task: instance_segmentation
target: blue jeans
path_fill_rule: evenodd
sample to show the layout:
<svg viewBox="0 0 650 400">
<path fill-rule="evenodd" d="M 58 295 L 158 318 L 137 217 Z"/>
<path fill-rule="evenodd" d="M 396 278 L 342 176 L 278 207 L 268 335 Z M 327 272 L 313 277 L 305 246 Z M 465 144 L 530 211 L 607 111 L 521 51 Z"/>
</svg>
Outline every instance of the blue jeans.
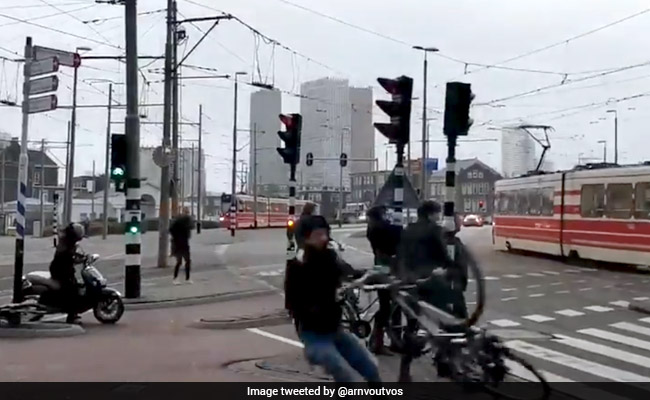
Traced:
<svg viewBox="0 0 650 400">
<path fill-rule="evenodd" d="M 367 382 L 381 382 L 378 369 L 370 354 L 354 335 L 348 332 L 340 330 L 335 333 L 327 334 L 322 334 L 306 331 L 300 331 L 299 336 L 304 345 L 305 356 L 311 364 L 322 366 L 334 378 L 335 382 L 356 382 L 354 370 L 361 375 Z"/>
</svg>

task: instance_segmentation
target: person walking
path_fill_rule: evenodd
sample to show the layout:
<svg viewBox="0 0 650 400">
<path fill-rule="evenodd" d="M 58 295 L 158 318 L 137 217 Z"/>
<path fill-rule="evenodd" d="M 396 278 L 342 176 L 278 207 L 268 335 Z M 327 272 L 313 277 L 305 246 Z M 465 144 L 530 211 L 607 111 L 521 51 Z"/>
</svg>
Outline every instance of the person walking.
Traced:
<svg viewBox="0 0 650 400">
<path fill-rule="evenodd" d="M 176 259 L 176 263 L 174 273 L 174 284 L 179 284 L 178 275 L 184 259 L 185 262 L 185 268 L 186 282 L 190 284 L 192 283 L 190 276 L 191 267 L 190 246 L 189 241 L 193 227 L 193 222 L 189 214 L 189 209 L 185 207 L 182 214 L 173 221 L 170 227 L 172 250 L 172 254 Z"/>
</svg>

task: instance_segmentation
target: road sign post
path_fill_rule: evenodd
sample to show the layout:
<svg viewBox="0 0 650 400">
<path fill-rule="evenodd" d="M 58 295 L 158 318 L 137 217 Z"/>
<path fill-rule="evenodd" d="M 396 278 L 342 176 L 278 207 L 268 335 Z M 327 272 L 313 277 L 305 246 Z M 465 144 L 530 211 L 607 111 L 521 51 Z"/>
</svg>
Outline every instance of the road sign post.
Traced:
<svg viewBox="0 0 650 400">
<path fill-rule="evenodd" d="M 46 47 L 40 46 L 33 46 L 33 60 L 37 61 L 41 61 L 47 59 L 53 58 L 57 58 L 59 64 L 65 66 L 76 68 L 80 66 L 81 62 L 81 59 L 79 54 L 75 52 L 70 52 Z"/>
</svg>

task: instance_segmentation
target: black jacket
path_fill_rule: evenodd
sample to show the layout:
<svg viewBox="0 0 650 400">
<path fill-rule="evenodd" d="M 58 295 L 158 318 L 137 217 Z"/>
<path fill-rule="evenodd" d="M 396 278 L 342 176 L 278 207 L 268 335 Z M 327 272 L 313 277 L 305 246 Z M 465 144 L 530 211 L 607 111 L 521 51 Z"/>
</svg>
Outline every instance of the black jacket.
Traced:
<svg viewBox="0 0 650 400">
<path fill-rule="evenodd" d="M 315 251 L 307 249 L 302 262 L 294 260 L 288 265 L 285 275 L 285 306 L 295 320 L 297 329 L 324 334 L 336 332 L 340 325 L 342 312 L 341 307 L 337 299 L 337 291 L 343 280 L 363 276 L 363 271 L 356 270 L 339 258 L 336 252 L 330 249 Z"/>
<path fill-rule="evenodd" d="M 79 262 L 82 256 L 76 253 L 76 246 L 60 246 L 56 251 L 53 259 L 49 267 L 51 278 L 55 280 L 64 286 L 76 284 L 75 271 L 75 264 Z"/>
<path fill-rule="evenodd" d="M 402 229 L 398 226 L 393 225 L 384 220 L 374 220 L 369 223 L 367 230 L 366 236 L 370 243 L 375 257 L 375 263 L 378 265 L 390 265 L 390 261 L 397 253 Z"/>
<path fill-rule="evenodd" d="M 191 236 L 191 232 L 193 228 L 193 223 L 192 218 L 188 215 L 182 215 L 174 219 L 170 227 L 170 233 L 172 237 L 172 241 L 177 244 L 188 244 Z"/>
</svg>

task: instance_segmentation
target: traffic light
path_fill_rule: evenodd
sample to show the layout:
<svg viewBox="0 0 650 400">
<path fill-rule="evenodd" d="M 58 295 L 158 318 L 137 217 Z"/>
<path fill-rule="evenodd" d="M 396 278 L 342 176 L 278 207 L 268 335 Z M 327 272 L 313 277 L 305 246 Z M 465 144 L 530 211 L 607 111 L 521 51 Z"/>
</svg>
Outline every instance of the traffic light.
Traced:
<svg viewBox="0 0 650 400">
<path fill-rule="evenodd" d="M 479 200 L 478 206 L 479 204 L 479 209 L 481 209 L 482 210 L 484 206 L 484 202 L 483 200 Z"/>
<path fill-rule="evenodd" d="M 126 233 L 135 235 L 136 234 L 140 232 L 140 223 L 135 216 L 132 220 L 127 222 L 126 225 Z"/>
<path fill-rule="evenodd" d="M 278 131 L 278 135 L 284 143 L 284 147 L 278 147 L 277 150 L 281 157 L 282 157 L 285 164 L 296 165 L 299 163 L 300 151 L 300 141 L 302 125 L 302 115 L 295 113 L 286 115 L 282 114 L 278 115 L 283 125 L 285 125 L 286 129 L 285 131 Z"/>
<path fill-rule="evenodd" d="M 378 82 L 384 89 L 390 93 L 392 97 L 392 101 L 378 100 L 376 102 L 377 106 L 389 116 L 392 122 L 388 123 L 374 123 L 375 128 L 381 132 L 392 144 L 405 145 L 409 142 L 410 128 L 410 120 L 413 80 L 406 76 L 402 76 L 395 79 L 382 78 L 378 78 Z"/>
<path fill-rule="evenodd" d="M 446 97 L 444 117 L 444 134 L 448 136 L 452 135 L 457 136 L 466 136 L 473 122 L 469 115 L 470 106 L 475 96 L 471 90 L 471 84 L 456 82 L 448 82 L 446 86 Z"/>
<path fill-rule="evenodd" d="M 111 134 L 111 155 L 110 176 L 111 180 L 115 181 L 116 191 L 123 191 L 124 183 L 126 172 L 126 138 L 124 134 Z"/>
<path fill-rule="evenodd" d="M 287 237 L 289 241 L 293 241 L 293 240 L 295 233 L 296 224 L 292 216 L 287 221 Z"/>
</svg>

